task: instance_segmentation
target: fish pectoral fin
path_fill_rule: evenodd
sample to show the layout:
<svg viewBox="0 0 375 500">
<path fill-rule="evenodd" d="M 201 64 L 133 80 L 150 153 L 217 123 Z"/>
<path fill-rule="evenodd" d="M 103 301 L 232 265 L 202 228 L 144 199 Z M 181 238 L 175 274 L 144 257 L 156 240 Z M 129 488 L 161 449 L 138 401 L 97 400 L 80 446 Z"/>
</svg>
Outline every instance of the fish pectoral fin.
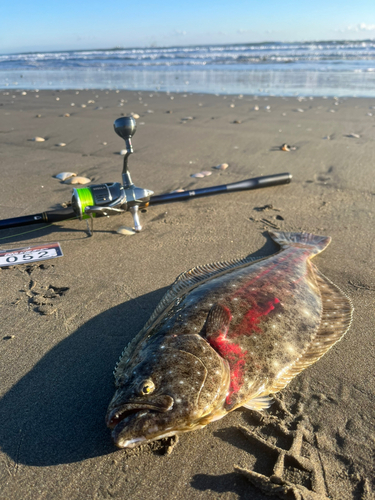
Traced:
<svg viewBox="0 0 375 500">
<path fill-rule="evenodd" d="M 269 396 L 263 396 L 259 397 L 256 397 L 250 400 L 244 404 L 242 406 L 248 409 L 253 410 L 261 411 L 270 407 L 274 402 L 273 398 Z"/>
<path fill-rule="evenodd" d="M 285 370 L 281 372 L 279 377 L 274 382 L 271 388 L 268 388 L 269 392 L 276 393 L 282 389 L 298 374 L 321 358 L 331 347 L 343 337 L 348 330 L 351 324 L 353 311 L 353 307 L 349 298 L 314 266 L 313 267 L 318 287 L 321 294 L 322 304 L 323 308 L 320 325 L 314 337 L 306 347 L 302 355 Z"/>
<path fill-rule="evenodd" d="M 208 341 L 209 340 L 220 335 L 226 335 L 229 329 L 229 327 L 232 317 L 231 313 L 228 308 L 219 304 L 215 304 L 209 312 L 205 325 L 205 335 Z"/>
</svg>

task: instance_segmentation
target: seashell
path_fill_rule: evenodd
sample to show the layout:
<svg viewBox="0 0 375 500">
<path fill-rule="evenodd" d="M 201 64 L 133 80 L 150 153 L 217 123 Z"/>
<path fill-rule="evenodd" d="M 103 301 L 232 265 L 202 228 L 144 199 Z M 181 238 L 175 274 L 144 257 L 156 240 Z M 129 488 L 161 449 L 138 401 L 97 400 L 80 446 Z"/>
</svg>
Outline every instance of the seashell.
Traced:
<svg viewBox="0 0 375 500">
<path fill-rule="evenodd" d="M 41 114 L 37 114 L 36 117 L 36 118 L 40 118 L 43 116 Z"/>
<path fill-rule="evenodd" d="M 61 147 L 67 146 L 65 145 L 67 144 L 60 142 L 62 143 L 57 143 L 56 146 Z"/>
<path fill-rule="evenodd" d="M 279 148 L 283 151 L 290 151 L 290 146 L 286 145 L 288 144 L 284 144 Z"/>
<path fill-rule="evenodd" d="M 192 120 L 193 120 L 193 117 L 189 116 L 187 117 L 183 117 L 182 120 L 187 120 L 185 121 Z"/>
<path fill-rule="evenodd" d="M 212 168 L 219 170 L 225 170 L 227 169 L 229 165 L 227 163 L 223 163 L 219 165 L 218 165 Z"/>
<path fill-rule="evenodd" d="M 208 176 L 212 175 L 212 172 L 211 171 L 203 171 L 201 172 L 204 176 Z"/>
<path fill-rule="evenodd" d="M 152 114 L 150 113 L 154 113 L 154 111 L 149 109 L 148 111 L 147 109 L 147 113 Z"/>
<path fill-rule="evenodd" d="M 56 97 L 56 101 L 59 101 L 61 99 L 58 97 Z"/>
<path fill-rule="evenodd" d="M 96 102 L 93 100 L 88 100 L 87 104 L 88 103 L 89 104 L 93 104 Z"/>
<path fill-rule="evenodd" d="M 27 92 L 24 91 L 20 94 L 24 96 L 25 95 L 27 95 Z"/>
<path fill-rule="evenodd" d="M 84 177 L 76 176 L 78 177 L 72 177 L 66 180 L 65 183 L 66 184 L 87 184 L 91 182 L 91 179 Z"/>
<path fill-rule="evenodd" d="M 231 105 L 230 103 L 230 107 L 233 108 L 236 106 L 232 103 Z"/>
<path fill-rule="evenodd" d="M 171 191 L 171 193 L 176 193 L 185 192 L 185 190 L 181 188 Z"/>
<path fill-rule="evenodd" d="M 62 116 L 66 117 L 70 117 L 70 114 L 68 113 L 66 113 Z"/>
<path fill-rule="evenodd" d="M 136 113 L 130 113 L 131 116 L 135 119 L 139 119 L 140 116 Z"/>
<path fill-rule="evenodd" d="M 298 112 L 302 112 L 300 113 L 304 112 L 304 110 L 300 108 L 297 108 L 296 111 Z"/>
<path fill-rule="evenodd" d="M 72 177 L 74 177 L 78 174 L 71 172 L 64 172 L 57 174 L 55 177 L 60 180 L 63 181 L 64 181 Z"/>
<path fill-rule="evenodd" d="M 235 120 L 234 119 L 233 124 L 240 124 L 243 122 L 240 120 Z"/>
<path fill-rule="evenodd" d="M 86 104 L 81 104 L 81 108 L 86 108 Z"/>
<path fill-rule="evenodd" d="M 202 178 L 206 176 L 204 174 L 200 172 L 200 173 L 191 174 L 191 177 L 196 178 Z"/>
<path fill-rule="evenodd" d="M 121 226 L 115 231 L 119 234 L 126 235 L 132 235 L 136 234 L 136 230 L 135 232 L 134 229 L 125 226 Z"/>
<path fill-rule="evenodd" d="M 125 149 L 123 149 L 118 153 L 123 156 L 127 154 L 127 150 Z"/>
<path fill-rule="evenodd" d="M 45 139 L 41 137 L 35 136 L 37 137 L 35 137 L 32 139 L 31 140 L 35 142 L 45 142 Z"/>
<path fill-rule="evenodd" d="M 75 106 L 75 103 L 71 103 L 71 106 Z"/>
<path fill-rule="evenodd" d="M 353 133 L 351 133 L 347 135 L 347 137 L 354 138 L 360 138 L 360 135 Z"/>
<path fill-rule="evenodd" d="M 253 110 L 258 111 L 259 110 L 259 106 L 254 106 Z"/>
<path fill-rule="evenodd" d="M 103 142 L 102 145 L 106 146 L 107 144 L 107 142 Z"/>
</svg>

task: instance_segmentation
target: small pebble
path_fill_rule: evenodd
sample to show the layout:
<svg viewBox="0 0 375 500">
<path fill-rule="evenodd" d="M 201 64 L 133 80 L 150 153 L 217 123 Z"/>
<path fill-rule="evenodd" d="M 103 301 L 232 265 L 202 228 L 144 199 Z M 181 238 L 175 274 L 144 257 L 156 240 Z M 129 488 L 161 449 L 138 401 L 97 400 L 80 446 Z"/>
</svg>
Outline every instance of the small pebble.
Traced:
<svg viewBox="0 0 375 500">
<path fill-rule="evenodd" d="M 259 106 L 254 106 L 253 110 L 258 111 L 259 111 Z"/>
<path fill-rule="evenodd" d="M 27 92 L 24 91 L 20 94 L 24 96 L 25 95 L 27 95 Z"/>
<path fill-rule="evenodd" d="M 147 109 L 147 113 L 151 113 L 149 114 L 154 113 L 154 111 L 149 109 L 148 111 Z"/>
<path fill-rule="evenodd" d="M 96 102 L 93 100 L 88 100 L 87 104 L 88 103 L 89 104 L 93 104 Z"/>
<path fill-rule="evenodd" d="M 58 97 L 56 97 L 56 101 L 59 101 L 61 99 Z"/>
<path fill-rule="evenodd" d="M 43 116 L 41 114 L 37 114 L 36 117 L 36 118 L 40 118 Z"/>
<path fill-rule="evenodd" d="M 132 235 L 136 234 L 136 231 L 133 231 L 135 230 L 129 227 L 124 226 L 120 226 L 117 230 L 116 232 L 119 234 L 126 235 Z"/>
<path fill-rule="evenodd" d="M 218 170 L 225 170 L 227 169 L 229 165 L 227 163 L 223 163 L 214 167 L 212 167 Z"/>
<path fill-rule="evenodd" d="M 45 139 L 41 137 L 36 136 L 36 137 L 33 138 L 32 141 L 37 142 L 45 142 Z"/>
<path fill-rule="evenodd" d="M 106 146 L 107 144 L 107 142 L 103 142 L 102 145 Z"/>
<path fill-rule="evenodd" d="M 71 103 L 71 106 L 75 106 L 75 103 Z"/>
<path fill-rule="evenodd" d="M 230 107 L 233 108 L 236 106 L 232 103 L 231 105 L 230 103 Z"/>
<path fill-rule="evenodd" d="M 66 113 L 62 116 L 66 117 L 70 117 L 70 114 L 68 113 Z"/>
<path fill-rule="evenodd" d="M 78 174 L 71 172 L 64 172 L 57 174 L 55 177 L 60 180 L 63 181 L 64 181 L 72 177 L 74 177 Z"/>
<path fill-rule="evenodd" d="M 189 116 L 187 117 L 183 117 L 182 120 L 187 120 L 185 121 L 189 120 L 193 120 L 193 117 Z"/>
<path fill-rule="evenodd" d="M 78 176 L 76 177 L 72 177 L 66 180 L 65 183 L 66 184 L 87 184 L 91 182 L 91 179 L 83 177 Z"/>
<path fill-rule="evenodd" d="M 86 104 L 81 104 L 81 108 L 86 108 Z"/>
<path fill-rule="evenodd" d="M 234 120 L 233 123 L 236 124 L 241 124 L 242 123 L 241 120 Z"/>
<path fill-rule="evenodd" d="M 300 108 L 296 108 L 298 109 L 295 111 L 300 112 L 302 112 L 300 113 L 304 112 L 304 110 Z"/>
<path fill-rule="evenodd" d="M 57 143 L 56 146 L 61 147 L 67 146 L 65 145 L 67 144 L 60 142 L 62 143 Z"/>
</svg>

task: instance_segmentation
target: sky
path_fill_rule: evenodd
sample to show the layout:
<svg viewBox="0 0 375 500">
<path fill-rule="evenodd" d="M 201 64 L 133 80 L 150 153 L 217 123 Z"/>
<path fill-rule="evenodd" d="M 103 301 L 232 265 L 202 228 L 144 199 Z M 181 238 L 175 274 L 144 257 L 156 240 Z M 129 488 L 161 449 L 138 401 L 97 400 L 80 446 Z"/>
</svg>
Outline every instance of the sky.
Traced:
<svg viewBox="0 0 375 500">
<path fill-rule="evenodd" d="M 245 43 L 269 41 L 297 41 L 350 39 L 357 40 L 375 38 L 375 0 L 359 0 L 355 2 L 346 0 L 316 0 L 309 2 L 302 0 L 250 0 L 246 1 L 238 0 L 227 1 L 217 0 L 188 0 L 184 2 L 177 0 L 140 0 L 132 2 L 121 0 L 62 0 L 17 0 L 17 2 L 0 2 L 0 54 L 23 52 L 73 50 L 120 47 L 174 46 L 204 44 Z"/>
</svg>

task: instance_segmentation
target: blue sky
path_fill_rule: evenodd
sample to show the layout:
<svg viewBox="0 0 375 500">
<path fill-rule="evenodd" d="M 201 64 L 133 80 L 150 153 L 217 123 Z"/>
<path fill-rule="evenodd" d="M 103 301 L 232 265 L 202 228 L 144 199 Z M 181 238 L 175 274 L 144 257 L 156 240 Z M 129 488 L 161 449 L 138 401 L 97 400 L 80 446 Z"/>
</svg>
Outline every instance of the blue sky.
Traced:
<svg viewBox="0 0 375 500">
<path fill-rule="evenodd" d="M 345 0 L 316 0 L 309 2 L 302 0 L 233 1 L 211 0 L 189 0 L 182 2 L 175 0 L 139 0 L 134 2 L 114 0 L 62 0 L 17 0 L 16 3 L 2 2 L 0 13 L 0 53 L 58 50 L 145 46 L 161 46 L 257 42 L 264 41 L 291 41 L 314 40 L 357 39 L 375 38 L 375 0 L 360 0 L 356 2 Z"/>
</svg>

